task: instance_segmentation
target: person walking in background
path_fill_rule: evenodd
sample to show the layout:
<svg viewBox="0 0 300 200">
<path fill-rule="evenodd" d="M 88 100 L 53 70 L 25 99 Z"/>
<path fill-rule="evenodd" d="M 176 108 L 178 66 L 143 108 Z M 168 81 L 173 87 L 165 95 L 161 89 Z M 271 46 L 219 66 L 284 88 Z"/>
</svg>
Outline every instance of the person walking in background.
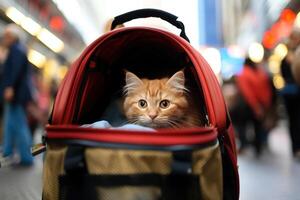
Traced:
<svg viewBox="0 0 300 200">
<path fill-rule="evenodd" d="M 256 63 L 254 63 L 248 56 L 245 60 L 242 72 L 236 77 L 236 81 L 237 87 L 245 104 L 244 109 L 238 111 L 244 113 L 244 123 L 240 124 L 237 128 L 238 133 L 240 137 L 241 146 L 240 150 L 243 150 L 247 143 L 246 136 L 246 130 L 248 122 L 252 123 L 254 127 L 254 146 L 256 151 L 256 155 L 259 156 L 261 153 L 262 145 L 267 134 L 265 128 L 264 130 L 263 121 L 266 113 L 271 106 L 272 102 L 272 90 L 267 73 Z"/>
<path fill-rule="evenodd" d="M 300 45 L 299 45 L 296 50 L 294 56 L 294 58 L 292 62 L 291 69 L 293 77 L 298 86 L 300 86 Z"/>
<path fill-rule="evenodd" d="M 20 156 L 20 165 L 33 165 L 33 158 L 30 151 L 32 140 L 30 132 L 28 127 L 26 115 L 26 106 L 32 99 L 30 81 L 30 66 L 27 59 L 27 55 L 25 47 L 21 44 L 20 37 L 20 31 L 19 27 L 13 24 L 9 24 L 5 29 L 3 35 L 3 43 L 7 48 L 9 52 L 3 66 L 3 77 L 2 82 L 4 105 L 4 123 L 3 128 L 4 132 L 3 145 L 3 156 L 5 157 L 13 155 L 14 146 L 17 149 Z"/>
<path fill-rule="evenodd" d="M 285 82 L 285 86 L 280 92 L 283 98 L 286 111 L 288 116 L 289 126 L 289 131 L 291 139 L 293 156 L 300 158 L 300 87 L 296 84 L 294 76 L 293 77 L 291 66 L 294 60 L 299 59 L 295 57 L 295 51 L 300 43 L 300 29 L 293 29 L 289 37 L 287 42 L 288 52 L 286 56 L 282 61 L 280 67 L 282 76 Z"/>
<path fill-rule="evenodd" d="M 4 79 L 3 78 L 3 64 L 6 58 L 7 54 L 6 48 L 1 44 L 3 43 L 0 43 L 0 80 Z M 0 146 L 2 142 L 2 135 L 3 137 L 2 131 L 3 133 L 2 129 L 2 125 L 3 109 L 3 97 L 4 96 L 0 95 Z M 0 91 L 2 91 L 1 85 L 0 83 Z"/>
</svg>

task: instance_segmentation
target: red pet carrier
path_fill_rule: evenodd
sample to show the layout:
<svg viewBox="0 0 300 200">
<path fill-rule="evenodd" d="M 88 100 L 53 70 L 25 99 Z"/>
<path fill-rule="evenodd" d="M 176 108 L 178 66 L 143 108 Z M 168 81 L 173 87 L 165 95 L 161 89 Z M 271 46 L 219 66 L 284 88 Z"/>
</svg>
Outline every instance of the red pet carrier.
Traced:
<svg viewBox="0 0 300 200">
<path fill-rule="evenodd" d="M 46 135 L 47 151 L 45 159 L 43 175 L 44 184 L 43 189 L 43 199 L 47 200 L 58 199 L 74 199 L 129 200 L 147 199 L 185 200 L 208 199 L 216 200 L 220 199 L 237 200 L 239 196 L 239 180 L 237 168 L 237 159 L 233 129 L 227 111 L 218 81 L 207 62 L 189 43 L 185 34 L 184 25 L 173 15 L 156 9 L 143 9 L 130 12 L 114 18 L 112 25 L 112 29 L 119 25 L 136 18 L 157 17 L 162 19 L 181 29 L 181 37 L 160 29 L 145 27 L 128 27 L 112 30 L 99 38 L 86 48 L 79 58 L 74 62 L 59 89 Z M 124 83 L 124 68 L 143 77 L 153 78 L 169 76 L 184 68 L 190 90 L 197 98 L 198 103 L 195 108 L 200 110 L 206 117 L 206 126 L 202 127 L 175 129 L 159 129 L 154 132 L 133 130 L 111 129 L 82 127 L 83 124 L 89 124 L 99 120 L 111 101 L 121 96 Z"/>
</svg>

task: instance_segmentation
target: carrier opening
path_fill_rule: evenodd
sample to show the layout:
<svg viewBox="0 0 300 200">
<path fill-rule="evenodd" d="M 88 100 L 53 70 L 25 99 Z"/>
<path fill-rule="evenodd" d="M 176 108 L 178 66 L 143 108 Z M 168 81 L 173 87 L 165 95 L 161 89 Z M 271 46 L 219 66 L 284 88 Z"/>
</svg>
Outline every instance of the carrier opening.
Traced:
<svg viewBox="0 0 300 200">
<path fill-rule="evenodd" d="M 185 78 L 185 84 L 189 92 L 196 103 L 194 109 L 198 110 L 205 125 L 209 125 L 202 89 L 196 72 L 190 59 L 182 47 L 174 40 L 166 36 L 154 31 L 141 29 L 142 30 L 131 30 L 129 29 L 113 35 L 105 40 L 99 45 L 87 64 L 83 75 L 83 79 L 78 96 L 76 107 L 76 115 L 73 119 L 73 124 L 89 124 L 101 120 L 106 120 L 114 126 L 118 126 L 124 123 L 124 114 L 121 106 L 123 99 L 123 88 L 125 84 L 125 69 L 142 78 L 153 79 L 158 79 L 171 76 L 180 70 L 184 70 Z"/>
</svg>

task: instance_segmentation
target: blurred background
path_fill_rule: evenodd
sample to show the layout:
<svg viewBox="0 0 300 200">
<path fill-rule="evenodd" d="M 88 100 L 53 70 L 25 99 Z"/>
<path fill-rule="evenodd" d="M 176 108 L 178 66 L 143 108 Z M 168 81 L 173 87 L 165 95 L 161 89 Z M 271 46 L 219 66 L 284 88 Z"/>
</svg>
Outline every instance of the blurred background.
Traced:
<svg viewBox="0 0 300 200">
<path fill-rule="evenodd" d="M 300 117 L 291 115 L 290 110 L 294 108 L 294 113 L 298 113 L 300 101 L 289 103 L 286 99 L 286 94 L 295 96 L 299 95 L 299 89 L 291 94 L 287 87 L 296 83 L 287 81 L 281 65 L 291 49 L 289 45 L 291 32 L 300 28 L 300 1 L 296 0 L 190 0 L 186 1 L 178 0 L 131 0 L 127 1 L 115 0 L 0 0 L 0 32 L 3 32 L 7 24 L 15 23 L 22 29 L 21 39 L 28 49 L 27 57 L 33 68 L 32 78 L 37 92 L 37 108 L 45 113 L 49 114 L 58 86 L 67 72 L 70 65 L 80 54 L 87 45 L 106 32 L 106 27 L 109 20 L 115 16 L 138 8 L 158 8 L 177 15 L 185 25 L 187 35 L 190 39 L 193 46 L 198 49 L 210 64 L 220 83 L 236 129 L 237 145 L 239 152 L 239 167 L 241 183 L 241 200 L 266 199 L 299 199 L 298 190 L 300 183 L 300 148 L 294 147 L 294 137 L 291 133 L 291 119 L 300 125 Z M 1 199 L 40 199 L 42 164 L 41 157 L 37 157 L 35 164 L 32 168 L 20 169 L 0 168 L 0 187 Z M 268 119 L 263 121 L 259 117 L 254 120 L 250 117 L 245 116 L 251 105 L 244 109 L 243 104 L 247 104 L 247 97 L 240 98 L 243 94 L 239 85 L 239 78 L 245 65 L 255 65 L 263 70 L 268 78 L 271 95 L 271 99 L 267 109 L 268 116 L 263 117 Z M 145 25 L 163 28 L 178 34 L 179 30 L 160 20 L 151 18 L 127 22 L 125 26 Z M 32 115 L 29 120 L 35 143 L 39 141 L 43 131 L 43 124 Z M 257 119 L 261 121 L 260 124 L 269 123 L 263 130 L 256 130 Z M 245 64 L 245 58 L 250 58 L 251 64 Z M 257 146 L 257 136 L 260 138 L 259 150 Z M 295 128 L 296 132 L 300 135 L 300 129 Z M 265 132 L 258 136 L 256 131 Z M 6 50 L 0 45 L 0 52 Z M 242 125 L 247 130 L 239 130 Z M 264 90 L 258 86 L 255 90 Z"/>
</svg>

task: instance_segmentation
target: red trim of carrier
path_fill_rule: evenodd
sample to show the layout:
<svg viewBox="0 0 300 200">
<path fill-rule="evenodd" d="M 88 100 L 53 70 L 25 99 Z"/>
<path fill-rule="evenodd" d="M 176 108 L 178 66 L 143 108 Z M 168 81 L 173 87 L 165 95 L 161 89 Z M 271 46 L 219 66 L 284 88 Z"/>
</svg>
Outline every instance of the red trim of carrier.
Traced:
<svg viewBox="0 0 300 200">
<path fill-rule="evenodd" d="M 175 129 L 168 129 L 160 130 L 156 132 L 148 131 L 119 130 L 111 129 L 106 129 L 90 128 L 74 126 L 58 125 L 46 127 L 48 139 L 70 139 L 87 140 L 99 142 L 120 143 L 132 144 L 147 145 L 155 145 L 159 146 L 168 145 L 186 145 L 203 144 L 215 141 L 217 138 L 217 129 L 212 127 L 195 128 L 187 129 L 173 130 Z"/>
</svg>

